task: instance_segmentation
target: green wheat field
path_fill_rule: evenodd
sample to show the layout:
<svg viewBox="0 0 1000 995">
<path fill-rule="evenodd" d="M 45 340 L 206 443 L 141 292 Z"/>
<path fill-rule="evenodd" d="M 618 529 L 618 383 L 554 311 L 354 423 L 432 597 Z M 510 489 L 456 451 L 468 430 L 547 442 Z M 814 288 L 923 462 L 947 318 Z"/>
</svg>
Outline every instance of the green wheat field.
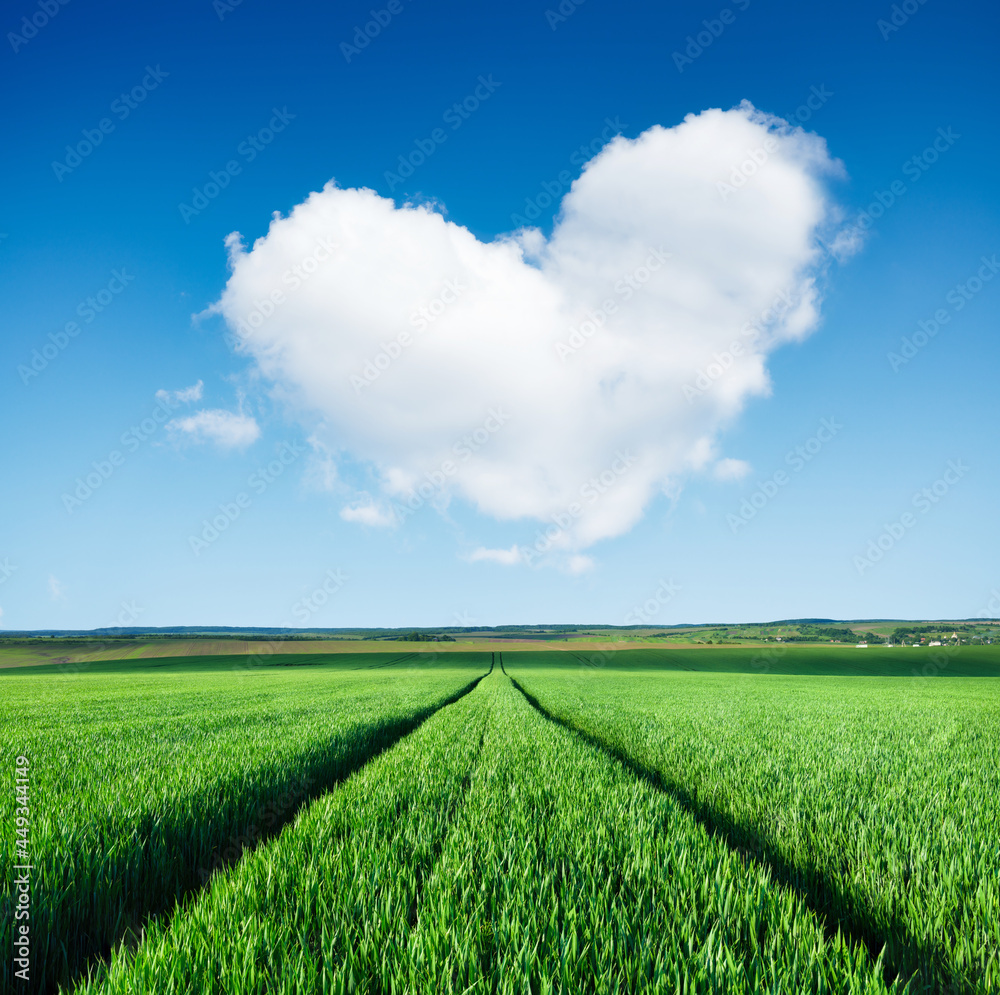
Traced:
<svg viewBox="0 0 1000 995">
<path fill-rule="evenodd" d="M 5 869 L 30 854 L 30 984 L 4 972 L 3 990 L 78 993 L 633 993 L 998 993 L 1000 984 L 1000 646 L 961 646 L 929 668 L 922 648 L 803 647 L 770 654 L 752 649 L 409 652 L 160 658 L 0 669 L 0 728 L 6 784 L 0 843 Z M 8 870 L 0 900 L 4 951 L 14 947 L 18 895 Z M 28 782 L 27 805 L 15 809 L 13 780 L 19 757 Z"/>
</svg>

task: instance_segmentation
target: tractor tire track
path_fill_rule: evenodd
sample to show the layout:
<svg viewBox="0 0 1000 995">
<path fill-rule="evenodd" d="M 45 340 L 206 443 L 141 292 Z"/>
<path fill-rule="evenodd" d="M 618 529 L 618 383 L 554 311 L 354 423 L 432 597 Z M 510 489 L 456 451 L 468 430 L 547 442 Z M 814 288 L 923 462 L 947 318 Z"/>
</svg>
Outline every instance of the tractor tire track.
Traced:
<svg viewBox="0 0 1000 995">
<path fill-rule="evenodd" d="M 948 995 L 971 995 L 975 990 L 962 978 L 950 975 L 941 952 L 917 939 L 897 917 L 884 929 L 878 929 L 874 910 L 856 908 L 861 903 L 857 896 L 847 896 L 834 879 L 818 868 L 804 870 L 787 859 L 757 826 L 739 823 L 726 813 L 677 782 L 667 778 L 585 727 L 550 711 L 515 679 L 508 676 L 513 685 L 542 716 L 570 732 L 592 747 L 600 750 L 656 790 L 669 796 L 713 837 L 746 861 L 769 871 L 778 884 L 794 892 L 815 915 L 827 939 L 832 940 L 839 931 L 854 946 L 867 952 L 873 965 L 883 955 L 883 977 L 888 988 L 894 981 L 912 979 L 908 992 Z"/>
</svg>

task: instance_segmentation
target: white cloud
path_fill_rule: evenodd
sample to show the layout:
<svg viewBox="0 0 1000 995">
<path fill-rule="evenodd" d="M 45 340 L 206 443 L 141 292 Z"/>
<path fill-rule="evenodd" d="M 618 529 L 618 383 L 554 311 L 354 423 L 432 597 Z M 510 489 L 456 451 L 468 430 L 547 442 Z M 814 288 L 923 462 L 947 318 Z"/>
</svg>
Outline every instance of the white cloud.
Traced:
<svg viewBox="0 0 1000 995">
<path fill-rule="evenodd" d="M 578 574 L 586 572 L 592 569 L 595 565 L 594 561 L 591 557 L 581 554 L 576 554 L 569 557 L 567 564 L 567 568 L 571 574 Z"/>
<path fill-rule="evenodd" d="M 466 557 L 469 563 L 491 562 L 506 566 L 513 566 L 535 562 L 536 558 L 531 547 L 520 547 L 516 544 L 508 548 L 495 548 L 479 547 Z M 573 554 L 556 560 L 563 569 L 574 575 L 582 574 L 594 568 L 595 562 L 591 557 L 581 554 Z"/>
<path fill-rule="evenodd" d="M 325 443 L 315 435 L 310 435 L 306 440 L 312 450 L 306 468 L 304 479 L 306 483 L 316 490 L 333 491 L 340 489 L 338 471 L 335 455 Z"/>
<path fill-rule="evenodd" d="M 197 383 L 189 387 L 173 391 L 163 389 L 156 391 L 156 398 L 168 405 L 173 406 L 182 403 L 190 403 L 198 401 L 202 398 L 203 390 L 203 381 L 199 380 Z"/>
<path fill-rule="evenodd" d="M 235 413 L 220 409 L 204 409 L 194 414 L 173 420 L 166 425 L 174 437 L 195 443 L 211 442 L 224 449 L 244 449 L 260 437 L 260 430 L 256 421 L 252 416 L 242 413 Z"/>
<path fill-rule="evenodd" d="M 751 472 L 752 466 L 747 462 L 739 459 L 729 458 L 725 458 L 718 461 L 713 468 L 713 474 L 715 478 L 721 481 L 737 481 L 742 479 Z"/>
<path fill-rule="evenodd" d="M 634 140 L 618 137 L 590 162 L 565 197 L 551 237 L 530 229 L 486 243 L 427 206 L 399 206 L 369 190 L 326 187 L 273 223 L 248 252 L 236 234 L 227 239 L 233 273 L 214 311 L 223 315 L 274 390 L 339 456 L 373 468 L 385 498 L 427 493 L 462 497 L 493 518 L 563 523 L 552 545 L 566 556 L 631 528 L 657 493 L 674 493 L 687 473 L 713 465 L 719 436 L 752 396 L 768 394 L 767 356 L 776 346 L 808 335 L 818 324 L 818 278 L 827 258 L 819 247 L 837 218 L 823 179 L 838 170 L 823 141 L 744 105 L 729 111 L 709 110 L 671 128 L 653 127 Z M 321 275 L 292 288 L 283 277 L 321 241 L 337 248 Z M 776 148 L 737 191 L 720 197 L 719 185 L 766 140 Z M 250 326 L 245 319 L 277 291 L 282 303 Z M 370 524 L 381 516 L 363 503 L 341 514 Z M 478 558 L 514 563 L 511 551 L 480 550 Z M 489 427 L 490 409 L 506 413 L 501 424 Z"/>
<path fill-rule="evenodd" d="M 836 258 L 842 261 L 847 259 L 861 251 L 866 241 L 865 232 L 860 228 L 855 226 L 842 229 L 836 233 L 829 245 L 829 252 Z"/>
<path fill-rule="evenodd" d="M 343 508 L 340 512 L 340 516 L 343 520 L 375 527 L 390 527 L 397 523 L 392 513 L 380 507 L 373 502 L 367 501 Z"/>
<path fill-rule="evenodd" d="M 522 555 L 519 546 L 515 545 L 507 549 L 495 549 L 480 547 L 474 550 L 468 557 L 469 562 L 493 562 L 504 565 L 516 565 L 522 563 Z"/>
<path fill-rule="evenodd" d="M 56 601 L 65 599 L 65 587 L 54 575 L 50 574 L 48 578 L 48 588 L 51 599 Z"/>
</svg>

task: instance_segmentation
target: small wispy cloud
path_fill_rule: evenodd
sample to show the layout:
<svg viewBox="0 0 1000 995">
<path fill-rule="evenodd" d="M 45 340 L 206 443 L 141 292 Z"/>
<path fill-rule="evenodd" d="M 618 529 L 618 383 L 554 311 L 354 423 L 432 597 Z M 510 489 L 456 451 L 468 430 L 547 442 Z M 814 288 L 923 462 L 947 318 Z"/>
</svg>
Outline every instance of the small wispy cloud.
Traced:
<svg viewBox="0 0 1000 995">
<path fill-rule="evenodd" d="M 468 557 L 469 562 L 493 562 L 503 565 L 511 566 L 520 564 L 524 559 L 518 545 L 514 545 L 508 549 L 499 549 L 480 547 L 474 550 Z"/>
<path fill-rule="evenodd" d="M 856 225 L 846 227 L 838 231 L 828 247 L 831 255 L 839 261 L 844 261 L 857 254 L 863 249 L 866 239 L 864 230 Z"/>
<path fill-rule="evenodd" d="M 334 453 L 314 432 L 306 440 L 312 449 L 307 465 L 304 479 L 308 485 L 318 490 L 332 492 L 338 489 L 340 485 L 336 459 Z"/>
<path fill-rule="evenodd" d="M 192 386 L 172 391 L 163 389 L 156 391 L 155 395 L 157 399 L 167 404 L 172 406 L 183 403 L 192 403 L 200 400 L 203 395 L 203 381 L 200 380 Z"/>
<path fill-rule="evenodd" d="M 223 449 L 243 449 L 255 442 L 260 436 L 260 428 L 254 417 L 243 413 L 236 413 L 221 409 L 204 409 L 194 414 L 173 420 L 167 424 L 167 428 L 174 437 L 194 444 L 205 443 L 212 443 Z"/>
<path fill-rule="evenodd" d="M 578 554 L 570 557 L 567 563 L 568 572 L 574 575 L 578 575 L 586 572 L 594 568 L 596 562 L 590 557 L 582 554 Z"/>
<path fill-rule="evenodd" d="M 371 502 L 368 502 L 342 508 L 339 515 L 343 520 L 376 527 L 390 527 L 396 523 L 395 517 L 388 511 Z"/>
<path fill-rule="evenodd" d="M 713 474 L 716 479 L 722 481 L 737 481 L 742 479 L 750 473 L 752 468 L 750 464 L 743 460 L 731 458 L 725 458 L 718 461 L 713 468 Z"/>
<path fill-rule="evenodd" d="M 48 588 L 51 599 L 56 601 L 65 599 L 65 587 L 54 575 L 50 574 L 48 578 Z"/>
</svg>

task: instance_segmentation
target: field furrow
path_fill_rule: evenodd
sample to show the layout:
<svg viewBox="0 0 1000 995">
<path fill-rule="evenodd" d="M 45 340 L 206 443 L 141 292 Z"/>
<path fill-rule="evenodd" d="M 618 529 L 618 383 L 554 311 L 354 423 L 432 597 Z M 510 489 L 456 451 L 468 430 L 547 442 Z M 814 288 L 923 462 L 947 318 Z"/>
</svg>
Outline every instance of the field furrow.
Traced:
<svg viewBox="0 0 1000 995">
<path fill-rule="evenodd" d="M 627 993 L 642 992 L 817 992 L 886 993 L 879 964 L 838 937 L 825 938 L 821 924 L 797 896 L 776 884 L 768 872 L 737 856 L 703 830 L 675 801 L 599 750 L 539 714 L 505 677 L 481 688 L 491 700 L 483 748 L 465 803 L 445 841 L 441 857 L 421 896 L 418 921 L 405 953 L 410 975 L 393 990 L 426 993 L 493 992 Z"/>
<path fill-rule="evenodd" d="M 50 992 L 120 944 L 135 943 L 148 917 L 165 911 L 235 863 L 244 852 L 277 833 L 305 805 L 407 734 L 443 705 L 468 691 L 490 660 L 478 653 L 462 667 L 355 674 L 318 667 L 201 674 L 197 677 L 144 671 L 110 680 L 104 675 L 82 674 L 40 685 L 37 678 L 3 677 L 7 708 L 1 724 L 5 755 L 28 757 L 31 775 L 32 924 L 35 991 Z M 0 821 L 0 858 L 6 867 L 14 864 L 12 812 L 5 806 Z M 12 881 L 5 879 L 0 943 L 10 950 L 13 900 Z"/>
<path fill-rule="evenodd" d="M 341 785 L 308 806 L 285 831 L 213 881 L 206 892 L 183 909 L 150 925 L 143 941 L 133 950 L 118 950 L 111 963 L 75 990 L 92 995 L 144 991 L 180 993 L 402 992 L 408 940 L 417 918 L 423 881 L 433 872 L 456 811 L 461 807 L 483 739 L 488 693 L 485 685 L 435 714 L 417 729 Z"/>
<path fill-rule="evenodd" d="M 911 979 L 910 992 L 989 993 L 1000 991 L 1000 862 L 995 841 L 1000 837 L 1000 711 L 991 683 L 852 678 L 848 680 L 605 673 L 600 676 L 515 668 L 516 678 L 544 712 L 628 764 L 636 772 L 664 789 L 731 848 L 770 868 L 776 879 L 795 889 L 826 922 L 876 952 L 882 949 L 890 975 Z"/>
<path fill-rule="evenodd" d="M 35 671 L 0 676 L 9 710 L 0 719 L 5 751 L 28 772 L 32 991 L 70 995 L 368 993 L 372 995 L 634 995 L 786 995 L 996 995 L 1000 990 L 1000 707 L 993 679 L 758 675 L 619 665 L 615 657 L 566 654 L 430 652 L 294 659 L 111 664 L 69 677 Z M 3 809 L 0 857 L 13 864 L 15 825 Z M 15 893 L 5 881 L 3 939 L 8 941 Z"/>
</svg>

